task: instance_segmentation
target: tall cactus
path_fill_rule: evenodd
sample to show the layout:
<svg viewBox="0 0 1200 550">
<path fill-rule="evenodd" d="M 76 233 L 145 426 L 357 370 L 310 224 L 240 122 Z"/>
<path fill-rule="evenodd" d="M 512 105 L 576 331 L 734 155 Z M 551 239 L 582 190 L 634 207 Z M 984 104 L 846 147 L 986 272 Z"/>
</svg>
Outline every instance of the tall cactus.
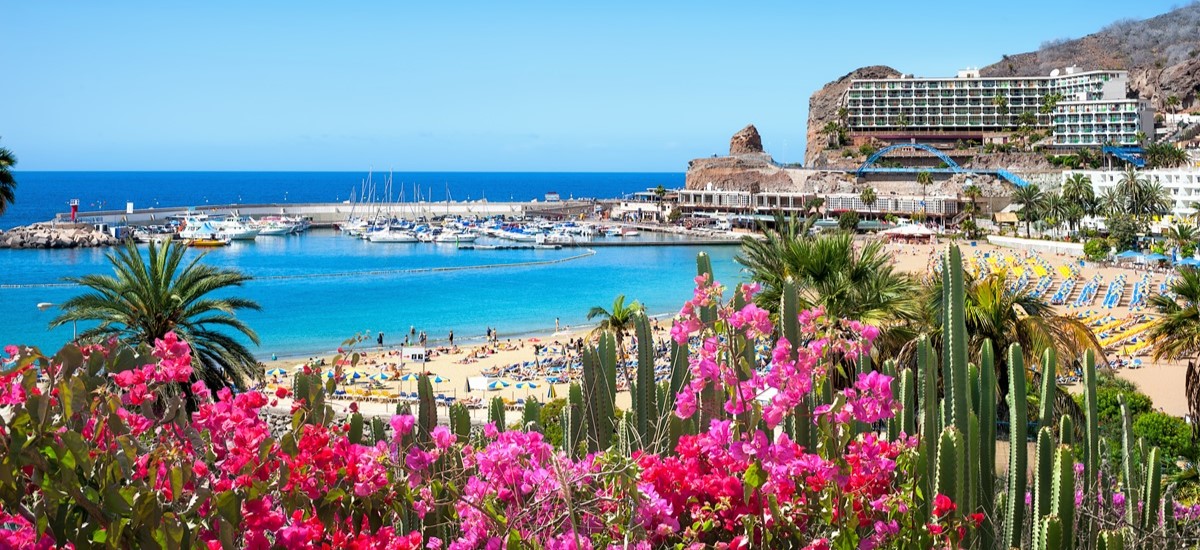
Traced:
<svg viewBox="0 0 1200 550">
<path fill-rule="evenodd" d="M 949 366 L 946 370 L 951 378 L 943 383 L 947 385 L 947 401 L 949 405 L 949 415 L 959 432 L 966 433 L 968 418 L 967 414 L 970 409 L 967 375 L 967 362 L 964 285 L 961 253 L 957 246 L 951 246 L 949 252 L 949 256 L 944 273 L 948 273 L 948 280 L 944 280 L 943 287 L 947 289 L 943 308 L 946 312 L 944 324 L 944 360 Z"/>
<path fill-rule="evenodd" d="M 1054 400 L 1056 392 L 1056 350 L 1051 346 L 1046 348 L 1043 354 L 1041 373 L 1042 384 L 1040 400 L 1039 426 L 1053 426 L 1054 418 Z"/>
<path fill-rule="evenodd" d="M 437 416 L 436 403 L 430 378 L 428 374 L 421 374 L 418 380 L 418 395 L 419 399 L 418 418 L 418 437 L 423 441 L 428 441 L 433 430 L 436 426 L 437 422 Z"/>
<path fill-rule="evenodd" d="M 522 426 L 527 431 L 541 431 L 541 413 L 542 405 L 537 399 L 527 399 L 524 405 L 523 410 Z"/>
<path fill-rule="evenodd" d="M 585 416 L 588 429 L 588 452 L 603 452 L 611 446 L 616 425 L 615 406 L 617 358 L 615 340 L 611 334 L 603 333 L 597 347 L 585 347 L 583 355 L 583 378 L 586 409 Z"/>
<path fill-rule="evenodd" d="M 571 383 L 568 390 L 568 401 L 563 410 L 566 415 L 562 424 L 564 443 L 564 448 L 572 458 L 577 458 L 579 443 L 584 437 L 583 432 L 585 415 L 583 387 L 576 383 Z"/>
<path fill-rule="evenodd" d="M 947 496 L 957 503 L 963 502 L 960 495 L 964 494 L 965 484 L 965 465 L 962 459 L 964 443 L 962 436 L 953 426 L 948 426 L 942 433 L 939 442 L 937 454 L 937 467 L 935 485 L 935 494 L 942 494 Z"/>
<path fill-rule="evenodd" d="M 1064 530 L 1063 521 L 1056 516 L 1052 515 L 1041 520 L 1041 525 L 1037 531 L 1038 536 L 1034 538 L 1034 542 L 1032 546 L 1038 550 L 1058 550 L 1070 547 L 1063 544 Z"/>
<path fill-rule="evenodd" d="M 789 277 L 785 280 L 781 295 L 780 320 L 781 334 L 789 342 L 789 356 L 791 360 L 796 360 L 798 356 L 798 345 L 802 338 L 799 320 L 799 312 L 800 304 L 799 291 L 795 280 Z M 794 415 L 796 419 L 792 425 L 794 430 L 793 437 L 797 443 L 809 449 L 815 448 L 815 440 L 812 423 L 812 396 L 811 394 L 800 401 L 795 410 Z"/>
<path fill-rule="evenodd" d="M 1031 517 L 1035 540 L 1042 525 L 1042 520 L 1051 513 L 1052 506 L 1052 486 L 1054 470 L 1054 455 L 1055 447 L 1051 427 L 1041 427 L 1038 432 L 1035 456 L 1035 465 L 1033 481 Z"/>
<path fill-rule="evenodd" d="M 490 401 L 488 421 L 494 424 L 496 429 L 501 433 L 507 429 L 505 403 L 501 397 L 495 397 Z"/>
<path fill-rule="evenodd" d="M 1159 523 L 1160 503 L 1162 492 L 1162 479 L 1161 464 L 1158 447 L 1152 447 L 1145 462 L 1146 474 L 1144 488 L 1144 503 L 1142 511 L 1141 526 L 1144 533 L 1157 529 Z"/>
<path fill-rule="evenodd" d="M 1126 497 L 1126 520 L 1132 526 L 1138 526 L 1137 509 L 1137 503 L 1140 493 L 1140 486 L 1138 478 L 1139 470 L 1135 456 L 1133 435 L 1130 415 L 1124 395 L 1118 394 L 1118 401 L 1122 417 L 1122 448 L 1123 454 L 1122 461 L 1123 491 Z"/>
<path fill-rule="evenodd" d="M 348 439 L 350 443 L 357 444 L 364 444 L 364 420 L 362 414 L 354 411 L 349 418 L 349 426 Z"/>
<path fill-rule="evenodd" d="M 976 457 L 979 470 L 978 502 L 985 519 L 980 534 L 981 548 L 990 548 L 994 546 L 995 531 L 996 459 L 996 413 L 997 385 L 993 347 L 991 340 L 985 340 L 982 345 L 980 359 L 979 400 L 977 406 L 980 429 L 980 447 Z"/>
<path fill-rule="evenodd" d="M 464 441 L 469 437 L 471 428 L 471 422 L 470 413 L 467 407 L 460 403 L 455 403 L 450 406 L 448 411 L 451 430 L 459 439 Z"/>
<path fill-rule="evenodd" d="M 1085 353 L 1083 365 L 1085 416 L 1086 420 L 1084 454 L 1085 472 L 1083 482 L 1083 488 L 1086 495 L 1092 495 L 1095 487 L 1100 468 L 1098 412 L 1095 356 L 1094 351 L 1089 350 Z"/>
<path fill-rule="evenodd" d="M 642 312 L 635 316 L 634 322 L 637 341 L 637 363 L 635 393 L 632 397 L 633 407 L 635 436 L 630 443 L 634 449 L 643 449 L 652 445 L 656 437 L 655 431 L 659 423 L 659 409 L 657 405 L 657 385 L 655 381 L 655 355 L 653 335 L 648 317 Z"/>
<path fill-rule="evenodd" d="M 915 376 L 913 370 L 909 369 L 905 369 L 900 372 L 900 379 L 899 390 L 901 409 L 899 414 L 899 418 L 896 424 L 900 431 L 909 436 L 917 435 L 915 417 L 917 413 L 917 407 L 915 391 Z"/>
<path fill-rule="evenodd" d="M 1098 536 L 1097 550 L 1124 550 L 1124 533 L 1121 531 L 1104 531 Z"/>
<path fill-rule="evenodd" d="M 1009 476 L 1007 508 L 1003 543 L 1008 547 L 1021 547 L 1022 531 L 1025 510 L 1023 496 L 1026 491 L 1027 449 L 1026 440 L 1027 410 L 1024 368 L 1022 350 L 1020 344 L 1012 344 L 1008 350 L 1009 380 L 1010 446 Z"/>
<path fill-rule="evenodd" d="M 1056 451 L 1054 459 L 1051 501 L 1051 512 L 1053 516 L 1059 518 L 1062 524 L 1062 531 L 1057 548 L 1074 548 L 1074 522 L 1075 500 L 1073 453 L 1070 447 L 1065 445 L 1060 445 Z"/>
<path fill-rule="evenodd" d="M 930 344 L 927 337 L 922 336 L 918 339 L 917 350 L 918 368 L 922 373 L 921 395 L 920 456 L 925 465 L 924 474 L 919 480 L 924 495 L 932 495 L 936 466 L 936 454 L 939 429 L 937 409 L 937 371 L 934 363 Z M 929 516 L 931 499 L 923 500 L 923 515 Z"/>
</svg>

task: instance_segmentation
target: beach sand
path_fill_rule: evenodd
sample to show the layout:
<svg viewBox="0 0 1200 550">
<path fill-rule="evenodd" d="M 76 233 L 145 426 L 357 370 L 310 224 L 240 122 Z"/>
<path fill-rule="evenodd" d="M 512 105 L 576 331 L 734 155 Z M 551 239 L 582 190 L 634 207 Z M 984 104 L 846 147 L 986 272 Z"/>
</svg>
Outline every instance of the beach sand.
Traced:
<svg viewBox="0 0 1200 550">
<path fill-rule="evenodd" d="M 518 388 L 515 379 L 503 375 L 495 378 L 510 383 L 506 388 L 489 391 L 467 391 L 467 378 L 480 376 L 487 370 L 526 362 L 563 357 L 559 353 L 535 356 L 535 344 L 560 349 L 570 340 L 587 336 L 590 328 L 577 328 L 531 337 L 501 341 L 511 343 L 511 349 L 498 349 L 491 345 L 464 346 L 451 353 L 440 354 L 422 365 L 406 364 L 401 368 L 399 358 L 388 354 L 399 349 L 361 344 L 346 353 L 357 352 L 361 355 L 359 370 L 368 375 L 383 372 L 401 375 L 425 371 L 447 380 L 434 386 L 435 393 L 458 399 L 479 398 L 486 407 L 473 410 L 473 418 L 481 421 L 487 418 L 486 404 L 496 395 L 511 401 L 534 398 L 544 402 L 567 395 L 568 384 L 548 384 L 541 375 L 534 378 L 538 388 Z M 1062 281 L 1057 266 L 1072 264 L 1079 269 L 1079 281 L 1068 304 L 1079 294 L 1079 288 L 1096 273 L 1100 274 L 1104 280 L 1092 305 L 1077 308 L 1070 305 L 1055 306 L 1061 313 L 1073 315 L 1090 309 L 1121 320 L 1132 314 L 1150 314 L 1148 309 L 1131 310 L 1129 306 L 1133 285 L 1146 273 L 1150 273 L 1153 289 L 1169 275 L 1130 267 L 1102 267 L 1090 262 L 1079 268 L 1079 259 L 1060 255 L 1040 254 L 1050 264 L 1054 279 L 1047 296 L 1057 290 Z M 1155 408 L 1180 417 L 1188 413 L 1183 381 L 1187 365 L 1170 362 L 1152 362 L 1146 350 L 1142 350 L 1142 367 L 1137 369 L 1119 368 L 1115 374 L 1133 382 L 1153 400 Z M 947 248 L 944 242 L 936 245 L 888 244 L 887 249 L 898 269 L 923 276 L 930 272 L 931 260 Z M 1127 279 L 1126 291 L 1118 306 L 1110 309 L 1100 306 L 1108 282 L 1123 274 Z M 960 242 L 966 260 L 975 257 L 975 252 L 1022 258 L 1024 251 L 997 247 L 981 242 L 973 246 Z M 366 414 L 388 415 L 394 411 L 395 404 L 359 400 L 359 408 Z M 397 391 L 410 393 L 416 391 L 416 381 L 401 381 L 395 378 L 383 383 L 387 392 Z M 267 370 L 281 368 L 290 373 L 305 360 L 292 358 L 265 362 Z M 656 343 L 668 339 L 669 321 L 661 320 L 655 335 Z M 618 392 L 617 407 L 626 408 L 630 405 L 629 392 Z M 334 402 L 335 409 L 347 409 L 353 400 L 341 399 Z M 335 356 L 326 356 L 323 371 L 330 370 Z M 290 374 L 277 380 L 286 387 L 290 386 Z M 1081 383 L 1067 385 L 1068 391 L 1081 391 Z M 291 404 L 284 398 L 276 406 L 285 410 Z M 509 410 L 508 421 L 514 421 L 520 413 Z M 347 388 L 365 388 L 364 380 Z M 468 363 L 462 361 L 473 355 L 478 358 Z M 1110 349 L 1109 360 L 1118 358 Z M 444 406 L 439 411 L 445 415 Z"/>
</svg>

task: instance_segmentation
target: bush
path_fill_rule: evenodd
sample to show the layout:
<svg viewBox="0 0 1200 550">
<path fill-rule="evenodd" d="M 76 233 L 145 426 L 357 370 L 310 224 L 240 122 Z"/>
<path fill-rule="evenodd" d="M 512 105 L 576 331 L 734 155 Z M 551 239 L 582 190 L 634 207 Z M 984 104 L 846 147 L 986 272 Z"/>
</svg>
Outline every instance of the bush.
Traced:
<svg viewBox="0 0 1200 550">
<path fill-rule="evenodd" d="M 1133 423 L 1133 431 L 1136 436 L 1145 438 L 1147 445 L 1159 447 L 1164 462 L 1172 471 L 1176 469 L 1174 464 L 1181 456 L 1190 459 L 1196 454 L 1190 426 L 1183 419 L 1161 412 L 1153 411 L 1142 414 Z"/>
<path fill-rule="evenodd" d="M 1094 238 L 1087 241 L 1084 246 L 1084 252 L 1087 258 L 1092 261 L 1101 261 L 1107 258 L 1111 247 L 1108 239 Z"/>
<path fill-rule="evenodd" d="M 851 232 L 856 231 L 859 221 L 859 215 L 853 211 L 847 211 L 840 214 L 838 220 L 838 225 L 841 230 Z"/>
</svg>

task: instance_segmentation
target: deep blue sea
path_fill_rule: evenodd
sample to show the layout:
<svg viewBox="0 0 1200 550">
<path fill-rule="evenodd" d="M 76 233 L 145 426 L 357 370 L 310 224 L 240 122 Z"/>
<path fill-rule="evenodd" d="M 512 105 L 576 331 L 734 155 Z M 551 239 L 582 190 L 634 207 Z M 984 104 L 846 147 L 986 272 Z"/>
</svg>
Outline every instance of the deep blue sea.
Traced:
<svg viewBox="0 0 1200 550">
<path fill-rule="evenodd" d="M 297 236 L 267 238 L 210 251 L 202 262 L 240 269 L 256 278 L 236 293 L 260 302 L 263 311 L 243 313 L 243 318 L 259 333 L 263 344 L 254 351 L 261 357 L 307 355 L 332 351 L 345 339 L 366 331 L 384 331 L 388 343 L 398 342 L 412 325 L 438 341 L 454 330 L 457 342 L 481 338 L 487 327 L 498 327 L 501 337 L 553 332 L 556 316 L 562 325 L 580 326 L 592 305 L 609 307 L 618 293 L 643 302 L 651 313 L 674 313 L 691 294 L 697 253 L 711 253 L 718 280 L 730 284 L 742 279 L 734 258 L 736 246 L 600 247 L 590 256 L 583 250 L 457 250 L 448 245 L 370 243 L 321 229 Z M 266 202 L 290 181 L 300 182 L 288 195 L 301 194 L 304 201 L 331 200 L 343 186 L 346 191 L 366 174 L 311 173 L 307 174 L 89 173 L 22 173 L 19 180 L 24 216 L 43 220 L 71 195 L 86 201 L 89 192 L 115 201 L 160 199 L 162 207 L 196 203 L 185 199 L 207 192 L 234 194 L 243 186 L 243 202 Z M 35 306 L 41 302 L 60 303 L 83 289 L 59 286 L 63 277 L 111 272 L 103 249 L 0 250 L 0 308 L 7 315 L 0 327 L 0 343 L 19 343 L 54 350 L 71 338 L 71 326 L 46 329 L 56 310 L 40 311 Z M 451 193 L 457 201 L 460 197 L 505 194 L 524 200 L 554 189 L 565 196 L 613 196 L 658 185 L 681 185 L 682 174 L 465 174 L 449 173 L 428 178 L 452 178 Z M 45 198 L 32 193 L 57 180 L 64 189 L 47 189 Z M 11 212 L 0 219 L 7 225 L 19 214 Z M 520 265 L 552 260 L 568 260 L 552 264 Z M 146 188 L 134 193 L 137 180 Z"/>
<path fill-rule="evenodd" d="M 79 198 L 81 211 L 107 209 L 124 210 L 127 202 L 134 202 L 134 208 L 296 202 L 336 202 L 350 199 L 352 192 L 358 195 L 369 172 L 17 172 L 17 200 L 0 219 L 0 229 L 51 219 L 55 213 L 69 211 L 68 201 Z M 612 198 L 662 185 L 667 188 L 683 187 L 684 173 L 408 172 L 391 173 L 393 199 L 413 200 L 418 191 L 422 200 L 474 200 L 484 198 L 497 201 L 542 199 L 547 192 L 556 191 L 563 197 Z M 384 198 L 383 184 L 390 175 L 386 172 L 370 173 L 378 198 Z"/>
</svg>

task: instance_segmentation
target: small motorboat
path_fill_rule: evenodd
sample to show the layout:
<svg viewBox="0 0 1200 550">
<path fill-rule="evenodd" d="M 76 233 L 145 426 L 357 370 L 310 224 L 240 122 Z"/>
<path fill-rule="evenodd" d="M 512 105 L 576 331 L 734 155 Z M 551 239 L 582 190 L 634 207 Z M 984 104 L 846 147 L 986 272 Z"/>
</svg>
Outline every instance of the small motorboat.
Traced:
<svg viewBox="0 0 1200 550">
<path fill-rule="evenodd" d="M 195 238 L 187 240 L 186 244 L 191 247 L 204 248 L 221 247 L 230 245 L 230 238 L 214 238 Z"/>
</svg>

